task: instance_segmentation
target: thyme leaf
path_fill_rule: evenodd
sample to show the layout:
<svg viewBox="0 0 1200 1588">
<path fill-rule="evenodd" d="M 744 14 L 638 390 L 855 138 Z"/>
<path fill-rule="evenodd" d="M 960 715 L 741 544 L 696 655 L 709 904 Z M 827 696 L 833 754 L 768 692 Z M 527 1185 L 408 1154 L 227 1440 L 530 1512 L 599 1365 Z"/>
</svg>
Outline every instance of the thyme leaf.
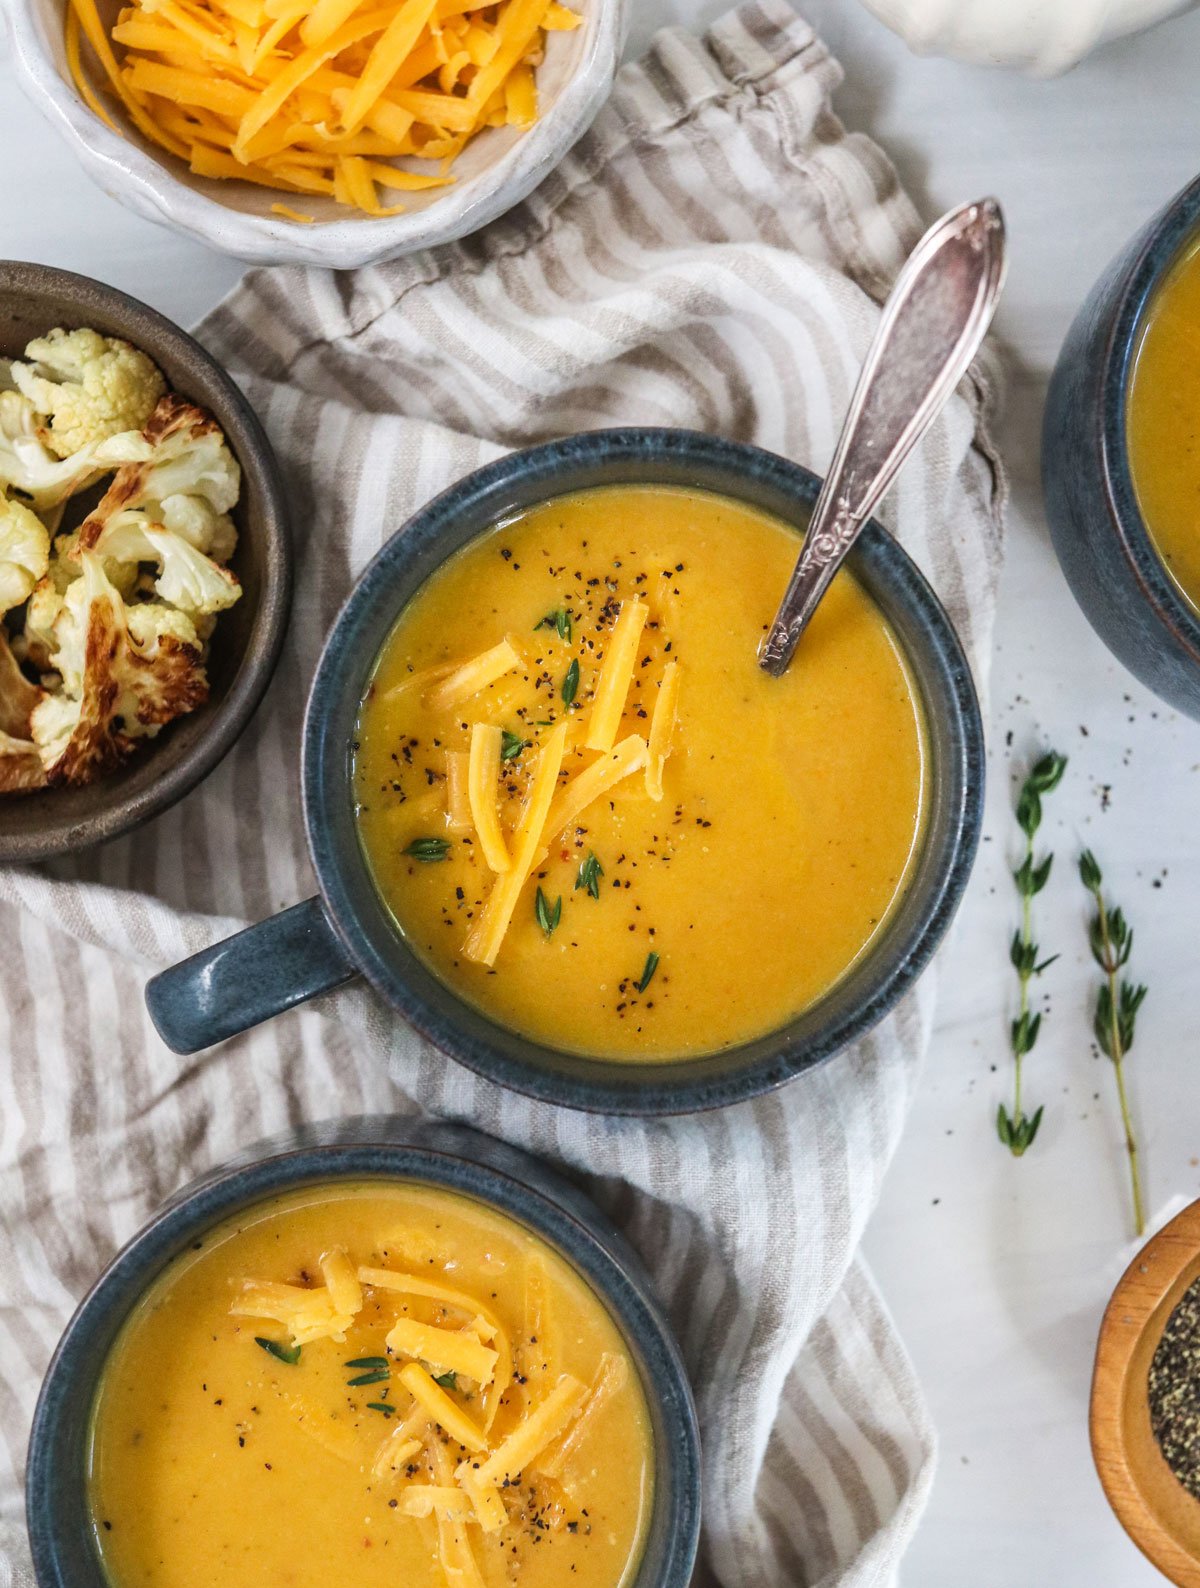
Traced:
<svg viewBox="0 0 1200 1588">
<path fill-rule="evenodd" d="M 538 924 L 546 935 L 550 936 L 560 923 L 562 910 L 561 894 L 551 906 L 542 888 L 538 886 L 535 899 L 535 916 Z"/>
<path fill-rule="evenodd" d="M 644 993 L 652 980 L 658 967 L 660 958 L 657 952 L 651 950 L 647 956 L 641 976 L 636 985 L 638 993 Z"/>
<path fill-rule="evenodd" d="M 554 629 L 560 639 L 570 643 L 573 632 L 573 627 L 570 612 L 565 608 L 560 608 L 545 615 L 535 626 L 535 631 L 545 628 Z"/>
<path fill-rule="evenodd" d="M 430 863 L 445 861 L 451 846 L 449 840 L 439 837 L 419 837 L 412 840 L 404 849 L 403 853 L 421 862 Z"/>
<path fill-rule="evenodd" d="M 298 1345 L 289 1346 L 280 1341 L 270 1339 L 263 1337 L 255 1337 L 255 1343 L 272 1356 L 281 1362 L 290 1365 L 296 1365 L 300 1359 L 302 1347 Z"/>
<path fill-rule="evenodd" d="M 604 869 L 593 851 L 589 851 L 579 868 L 574 887 L 575 892 L 584 888 L 595 900 L 600 898 L 600 879 L 604 874 Z"/>
<path fill-rule="evenodd" d="M 577 693 L 580 677 L 580 670 L 578 658 L 572 660 L 564 676 L 561 687 L 561 696 L 565 705 L 569 707 L 573 704 Z"/>
</svg>

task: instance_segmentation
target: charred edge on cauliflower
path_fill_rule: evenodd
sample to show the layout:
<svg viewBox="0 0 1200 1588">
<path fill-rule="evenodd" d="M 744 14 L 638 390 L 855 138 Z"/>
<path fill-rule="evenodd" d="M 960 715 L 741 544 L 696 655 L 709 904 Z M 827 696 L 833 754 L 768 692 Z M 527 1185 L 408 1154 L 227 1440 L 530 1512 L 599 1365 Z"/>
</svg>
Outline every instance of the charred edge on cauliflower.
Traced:
<svg viewBox="0 0 1200 1588">
<path fill-rule="evenodd" d="M 97 566 L 90 570 L 99 587 L 88 607 L 83 682 L 78 717 L 60 752 L 47 768 L 49 783 L 85 784 L 115 769 L 134 749 L 139 738 L 154 735 L 163 724 L 206 703 L 209 689 L 199 650 L 171 635 L 159 635 L 152 657 L 141 653 L 129 634 L 120 598 Z"/>
<path fill-rule="evenodd" d="M 78 534 L 78 551 L 93 550 L 109 519 L 124 508 L 139 505 L 145 496 L 148 483 L 152 480 L 156 461 L 155 453 L 173 437 L 186 432 L 188 443 L 195 444 L 208 435 L 223 436 L 218 425 L 201 409 L 174 393 L 166 393 L 159 401 L 141 433 L 153 450 L 147 460 L 124 464 L 117 469 L 104 495 L 80 528 Z"/>
<path fill-rule="evenodd" d="M 0 731 L 0 794 L 32 792 L 47 787 L 48 778 L 41 758 L 36 746 L 16 737 L 10 736 Z"/>
<path fill-rule="evenodd" d="M 16 740 L 27 741 L 31 740 L 31 723 L 33 712 L 45 695 L 45 691 L 27 679 L 12 651 L 6 629 L 0 623 L 0 734 Z M 0 760 L 5 752 L 0 751 Z"/>
<path fill-rule="evenodd" d="M 162 726 L 208 701 L 204 651 L 218 613 L 240 599 L 241 585 L 226 564 L 236 548 L 237 532 L 230 514 L 240 495 L 240 469 L 219 425 L 205 411 L 164 388 L 160 373 L 139 352 L 96 333 L 54 333 L 26 350 L 38 363 L 13 370 L 20 392 L 4 393 L 0 406 L 0 517 L 0 597 L 10 606 L 24 604 L 23 630 L 10 647 L 0 604 L 0 794 L 94 781 L 114 769 Z M 53 539 L 64 500 L 102 475 L 110 476 L 104 497 L 78 530 Z M 25 674 L 22 664 L 38 669 L 40 685 Z M 25 508 L 8 490 L 24 495 L 35 511 Z"/>
</svg>

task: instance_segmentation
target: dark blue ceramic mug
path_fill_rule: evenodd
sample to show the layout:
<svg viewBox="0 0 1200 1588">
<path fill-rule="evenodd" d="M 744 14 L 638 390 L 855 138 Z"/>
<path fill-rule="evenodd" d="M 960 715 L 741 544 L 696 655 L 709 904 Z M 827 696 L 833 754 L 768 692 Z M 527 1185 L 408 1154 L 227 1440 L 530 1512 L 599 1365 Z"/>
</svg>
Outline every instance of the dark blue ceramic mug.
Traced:
<svg viewBox="0 0 1200 1588">
<path fill-rule="evenodd" d="M 1198 178 L 1173 199 L 1131 242 L 1095 286 L 1068 333 L 1050 384 L 1043 425 L 1042 472 L 1046 511 L 1056 551 L 1072 591 L 1090 622 L 1113 653 L 1148 687 L 1182 712 L 1200 719 L 1200 619 L 1179 590 L 1156 551 L 1139 508 L 1130 471 L 1126 430 L 1126 401 L 1147 306 L 1161 282 L 1200 228 L 1200 182 Z"/>
<path fill-rule="evenodd" d="M 194 1052 L 360 974 L 407 1020 L 452 1057 L 509 1087 L 560 1104 L 610 1113 L 674 1113 L 724 1105 L 774 1088 L 836 1052 L 880 1020 L 924 968 L 958 906 L 979 841 L 984 773 L 983 731 L 969 667 L 947 615 L 918 569 L 894 539 L 872 521 L 859 538 L 848 564 L 891 625 L 910 665 L 928 729 L 928 814 L 913 877 L 880 936 L 828 995 L 776 1033 L 687 1062 L 630 1064 L 560 1052 L 504 1028 L 447 988 L 409 947 L 376 890 L 356 833 L 350 751 L 357 713 L 381 648 L 402 608 L 446 558 L 500 520 L 564 493 L 613 484 L 659 484 L 713 492 L 767 512 L 802 532 L 820 485 L 815 475 L 769 452 L 684 430 L 616 429 L 586 433 L 510 455 L 463 479 L 421 510 L 374 558 L 344 605 L 320 658 L 305 717 L 302 784 L 309 843 L 321 894 L 158 975 L 146 987 L 147 1006 L 162 1037 L 177 1052 Z"/>
<path fill-rule="evenodd" d="M 208 1230 L 256 1205 L 305 1186 L 378 1180 L 417 1181 L 473 1197 L 517 1221 L 549 1243 L 595 1290 L 619 1327 L 641 1381 L 651 1422 L 655 1470 L 653 1506 L 640 1563 L 629 1588 L 686 1588 L 691 1580 L 700 1527 L 700 1449 L 695 1413 L 684 1365 L 645 1269 L 633 1249 L 582 1194 L 543 1165 L 488 1137 L 460 1127 L 391 1118 L 350 1120 L 309 1127 L 252 1149 L 179 1192 L 112 1262 L 72 1318 L 52 1360 L 35 1410 L 26 1480 L 27 1520 L 38 1588 L 110 1588 L 99 1559 L 86 1488 L 91 1413 L 106 1358 L 125 1320 L 158 1276 Z"/>
</svg>

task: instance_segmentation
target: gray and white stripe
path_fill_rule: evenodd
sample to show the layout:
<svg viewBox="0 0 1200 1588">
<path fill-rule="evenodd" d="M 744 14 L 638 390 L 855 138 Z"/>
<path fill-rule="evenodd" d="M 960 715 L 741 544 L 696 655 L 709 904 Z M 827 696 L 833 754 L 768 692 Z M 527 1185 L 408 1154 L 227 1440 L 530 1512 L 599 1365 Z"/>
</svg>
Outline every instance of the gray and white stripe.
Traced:
<svg viewBox="0 0 1200 1588">
<path fill-rule="evenodd" d="M 0 873 L 0 1586 L 30 1582 L 20 1527 L 23 1446 L 40 1375 L 74 1298 L 160 1199 L 192 1175 L 296 1120 L 415 1108 L 471 1122 L 568 1166 L 648 1256 L 693 1372 L 706 1449 L 703 1581 L 731 1587 L 886 1584 L 918 1517 L 932 1473 L 933 1433 L 906 1359 L 855 1250 L 901 1127 L 932 1018 L 936 971 L 867 1041 L 784 1092 L 716 1115 L 669 1122 L 583 1118 L 506 1094 L 436 1054 L 360 989 L 345 992 L 190 1061 L 173 1058 L 156 1039 L 141 1006 L 146 973 L 312 892 L 294 779 L 303 701 L 321 641 L 356 572 L 414 509 L 452 479 L 504 450 L 588 426 L 645 422 L 691 426 L 756 442 L 819 468 L 826 463 L 884 292 L 920 227 L 883 153 L 841 127 L 829 103 L 840 69 L 781 0 L 757 0 L 697 40 L 669 32 L 620 81 L 594 129 L 525 205 L 461 244 L 345 276 L 297 270 L 254 271 L 199 334 L 236 371 L 274 437 L 297 508 L 299 587 L 285 657 L 255 723 L 204 786 L 134 839 L 35 870 Z M 890 503 L 890 524 L 933 580 L 984 674 L 1001 552 L 1002 476 L 985 431 L 993 381 L 980 366 L 910 465 Z"/>
</svg>

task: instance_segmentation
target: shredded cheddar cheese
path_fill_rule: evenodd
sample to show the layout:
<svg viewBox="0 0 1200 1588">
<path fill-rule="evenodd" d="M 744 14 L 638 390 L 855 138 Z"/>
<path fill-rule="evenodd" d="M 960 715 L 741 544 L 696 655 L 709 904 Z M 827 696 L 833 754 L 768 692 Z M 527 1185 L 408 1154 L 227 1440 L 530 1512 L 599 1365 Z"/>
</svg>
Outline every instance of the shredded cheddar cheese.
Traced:
<svg viewBox="0 0 1200 1588">
<path fill-rule="evenodd" d="M 490 966 L 494 963 L 522 890 L 537 862 L 565 748 L 567 725 L 565 721 L 553 728 L 544 741 L 522 815 L 514 835 L 513 858 L 509 869 L 498 876 L 479 919 L 466 942 L 465 951 L 469 957 Z"/>
<path fill-rule="evenodd" d="M 578 1413 L 587 1394 L 587 1387 L 572 1375 L 562 1375 L 555 1387 L 530 1415 L 479 1465 L 464 1461 L 455 1474 L 461 1481 L 464 1474 L 480 1485 L 510 1483 L 532 1462 L 550 1442 L 560 1436 Z"/>
<path fill-rule="evenodd" d="M 394 1355 L 419 1359 L 436 1367 L 442 1373 L 451 1372 L 464 1375 L 484 1387 L 491 1382 L 497 1362 L 497 1352 L 483 1345 L 476 1336 L 401 1318 L 386 1337 L 387 1350 Z"/>
<path fill-rule="evenodd" d="M 574 1458 L 586 1444 L 588 1435 L 610 1400 L 627 1383 L 629 1370 L 627 1360 L 606 1351 L 579 1414 L 563 1435 L 546 1448 L 537 1459 L 538 1470 L 547 1476 L 561 1479 Z"/>
<path fill-rule="evenodd" d="M 447 824 L 451 831 L 459 833 L 472 831 L 473 822 L 469 792 L 469 751 L 447 751 L 446 756 L 446 806 Z"/>
<path fill-rule="evenodd" d="M 336 1248 L 320 1258 L 320 1266 L 325 1279 L 331 1302 L 337 1312 L 351 1318 L 360 1311 L 363 1303 L 362 1290 L 354 1267 L 343 1248 Z"/>
<path fill-rule="evenodd" d="M 585 768 L 560 790 L 552 805 L 546 826 L 547 836 L 557 835 L 573 824 L 590 805 L 607 794 L 620 782 L 646 765 L 647 745 L 644 738 L 635 734 L 623 740 L 605 756 Z"/>
<path fill-rule="evenodd" d="M 413 1483 L 406 1486 L 399 1508 L 408 1516 L 416 1518 L 428 1517 L 435 1512 L 460 1521 L 468 1520 L 472 1514 L 471 1501 L 462 1489 L 456 1487 Z"/>
<path fill-rule="evenodd" d="M 492 1312 L 478 1298 L 440 1281 L 395 1270 L 364 1266 L 357 1269 L 360 1283 L 374 1290 L 383 1290 L 436 1303 L 443 1309 L 462 1313 L 465 1327 L 493 1349 L 495 1358 L 490 1381 L 483 1389 L 483 1432 L 490 1435 L 502 1399 L 511 1384 L 513 1376 L 512 1349 L 506 1332 Z"/>
<path fill-rule="evenodd" d="M 469 1498 L 475 1518 L 486 1533 L 494 1533 L 503 1528 L 507 1521 L 507 1513 L 500 1495 L 494 1485 L 479 1482 L 473 1472 L 468 1471 L 461 1479 L 462 1488 Z"/>
<path fill-rule="evenodd" d="M 400 1472 L 411 1459 L 421 1451 L 424 1442 L 408 1432 L 407 1424 L 401 1424 L 385 1439 L 372 1466 L 372 1476 L 379 1480 Z"/>
<path fill-rule="evenodd" d="M 511 641 L 507 637 L 487 651 L 454 668 L 449 674 L 431 688 L 426 697 L 427 705 L 434 710 L 452 709 L 487 687 L 520 665 L 521 658 Z"/>
<path fill-rule="evenodd" d="M 470 1418 L 419 1362 L 410 1362 L 400 1371 L 399 1381 L 437 1424 L 449 1435 L 468 1450 L 477 1453 L 487 1449 L 487 1440 Z"/>
<path fill-rule="evenodd" d="M 585 744 L 588 749 L 607 751 L 613 747 L 624 710 L 637 659 L 639 643 L 648 612 L 647 603 L 634 599 L 623 601 L 611 634 L 592 702 Z"/>
<path fill-rule="evenodd" d="M 94 0 L 69 0 L 64 31 L 68 69 L 82 99 L 98 118 L 114 128 L 119 110 L 146 140 L 185 162 L 197 176 L 219 181 L 240 180 L 281 192 L 319 195 L 374 217 L 401 212 L 403 205 L 384 205 L 378 190 L 418 191 L 454 181 L 444 168 L 483 129 L 496 126 L 529 127 L 538 117 L 534 68 L 543 56 L 546 34 L 576 28 L 582 18 L 555 0 L 399 0 L 381 7 L 364 0 L 131 0 L 107 31 Z M 312 224 L 317 217 L 281 201 L 271 211 L 298 224 Z M 390 163 L 413 159 L 436 164 L 425 172 Z M 97 69 L 104 83 L 99 94 L 92 81 Z"/>
<path fill-rule="evenodd" d="M 328 1286 L 310 1288 L 270 1282 L 259 1283 L 247 1282 L 240 1297 L 230 1309 L 233 1316 L 264 1318 L 278 1322 L 290 1331 L 292 1346 L 303 1345 L 322 1338 L 340 1339 L 353 1320 L 353 1312 L 340 1310 Z"/>
<path fill-rule="evenodd" d="M 495 1559 L 517 1556 L 522 1532 L 534 1527 L 536 1540 L 566 1524 L 568 1496 L 576 1496 L 584 1462 L 598 1459 L 590 1433 L 611 1397 L 628 1383 L 629 1363 L 609 1350 L 601 1352 L 590 1384 L 559 1368 L 559 1358 L 569 1344 L 552 1271 L 541 1252 L 525 1253 L 519 1277 L 520 1312 L 510 1319 L 521 1371 L 516 1371 L 508 1330 L 496 1313 L 495 1277 L 485 1270 L 471 1290 L 445 1282 L 437 1253 L 398 1234 L 387 1234 L 375 1250 L 434 1265 L 430 1274 L 357 1264 L 342 1244 L 326 1249 L 316 1263 L 297 1268 L 305 1282 L 242 1279 L 229 1313 L 233 1319 L 267 1318 L 283 1323 L 299 1342 L 327 1341 L 312 1358 L 245 1330 L 276 1359 L 268 1387 L 299 1428 L 327 1453 L 355 1466 L 393 1514 L 432 1524 L 426 1533 L 445 1588 L 484 1588 L 492 1578 L 477 1550 Z M 517 864 L 527 861 L 542 831 L 569 726 L 563 721 L 549 738 L 518 833 Z M 319 1388 L 330 1373 L 341 1375 L 350 1399 L 350 1416 L 340 1395 L 333 1410 Z M 361 1429 L 377 1414 L 386 1422 L 364 1452 Z M 341 1349 L 330 1343 L 335 1325 L 352 1333 Z M 318 1266 L 324 1285 L 309 1277 Z"/>
<path fill-rule="evenodd" d="M 494 872 L 501 873 L 510 869 L 511 861 L 500 824 L 498 808 L 498 787 L 500 777 L 503 733 L 499 726 L 477 723 L 472 727 L 469 753 L 468 792 L 472 823 L 480 842 L 484 858 Z"/>
<path fill-rule="evenodd" d="M 673 659 L 665 667 L 654 706 L 651 722 L 645 778 L 647 792 L 654 801 L 663 799 L 663 773 L 666 760 L 670 754 L 678 707 L 679 671 L 678 665 Z"/>
</svg>

